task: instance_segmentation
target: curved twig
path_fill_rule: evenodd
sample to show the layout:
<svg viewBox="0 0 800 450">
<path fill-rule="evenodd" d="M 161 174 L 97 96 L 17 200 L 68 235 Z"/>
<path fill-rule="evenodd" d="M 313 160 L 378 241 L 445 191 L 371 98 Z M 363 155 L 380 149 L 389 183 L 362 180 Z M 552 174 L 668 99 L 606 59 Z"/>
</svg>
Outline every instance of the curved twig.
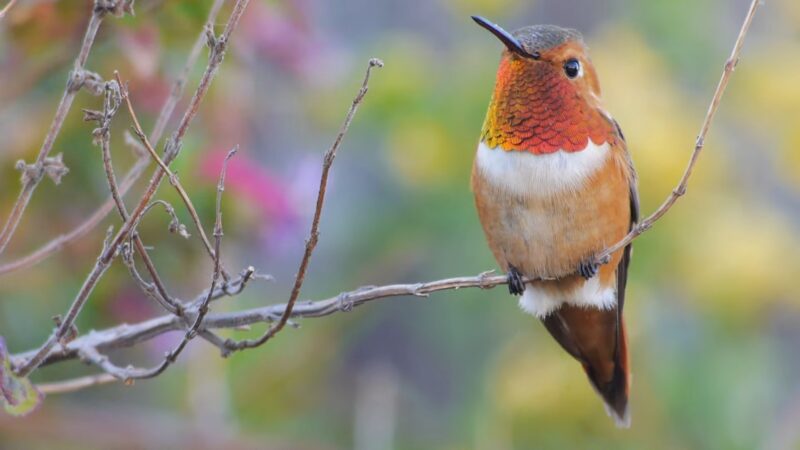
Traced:
<svg viewBox="0 0 800 450">
<path fill-rule="evenodd" d="M 721 76 L 704 119 L 692 153 L 687 166 L 677 186 L 657 210 L 633 227 L 625 237 L 596 256 L 595 261 L 601 264 L 605 264 L 609 262 L 613 253 L 621 249 L 629 244 L 640 235 L 649 229 L 673 206 L 676 201 L 686 193 L 688 182 L 700 154 L 704 146 L 706 136 L 710 128 L 731 75 L 737 65 L 744 40 L 757 10 L 763 0 L 752 0 L 750 7 L 738 35 L 730 56 L 726 62 Z"/>
<path fill-rule="evenodd" d="M 84 221 L 68 232 L 58 236 L 31 253 L 16 260 L 0 265 L 0 275 L 27 268 L 40 262 L 61 249 L 68 243 L 83 236 L 100 224 L 103 220 L 114 207 L 114 200 L 110 197 L 93 213 Z M 207 42 L 207 30 L 214 22 L 225 0 L 215 0 L 209 12 L 206 24 L 193 46 L 181 73 L 173 84 L 172 88 L 160 111 L 149 137 L 151 142 L 158 142 L 161 138 L 168 122 L 178 102 L 182 95 L 190 72 Z M 122 179 L 119 185 L 120 196 L 124 196 L 133 185 L 142 175 L 150 162 L 150 157 L 145 154 L 137 160 Z M 154 282 L 158 287 L 159 283 L 158 277 L 154 276 Z M 148 261 L 144 261 L 150 270 Z"/>
<path fill-rule="evenodd" d="M 367 93 L 371 70 L 375 67 L 383 67 L 383 61 L 374 58 L 369 61 L 361 87 L 353 100 L 338 134 L 332 145 L 324 156 L 322 171 L 314 215 L 312 221 L 310 235 L 306 243 L 304 252 L 287 305 L 278 322 L 269 327 L 263 335 L 256 339 L 250 339 L 239 341 L 228 341 L 228 347 L 232 350 L 238 350 L 260 346 L 273 337 L 285 327 L 301 290 L 311 256 L 318 242 L 320 217 L 324 203 L 327 186 L 328 175 L 336 154 L 358 108 Z"/>
</svg>

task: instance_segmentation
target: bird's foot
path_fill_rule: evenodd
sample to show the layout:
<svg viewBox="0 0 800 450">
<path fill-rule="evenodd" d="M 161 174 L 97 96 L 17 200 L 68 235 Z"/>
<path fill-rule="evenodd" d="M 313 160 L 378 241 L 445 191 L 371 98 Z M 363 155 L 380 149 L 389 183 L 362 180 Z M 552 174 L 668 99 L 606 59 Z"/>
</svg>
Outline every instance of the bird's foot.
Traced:
<svg viewBox="0 0 800 450">
<path fill-rule="evenodd" d="M 597 273 L 599 269 L 600 265 L 593 256 L 579 263 L 577 272 L 584 278 L 587 279 L 593 278 Z"/>
<path fill-rule="evenodd" d="M 509 265 L 507 276 L 509 292 L 513 295 L 522 295 L 525 289 L 525 283 L 523 282 L 522 275 L 513 265 Z"/>
</svg>

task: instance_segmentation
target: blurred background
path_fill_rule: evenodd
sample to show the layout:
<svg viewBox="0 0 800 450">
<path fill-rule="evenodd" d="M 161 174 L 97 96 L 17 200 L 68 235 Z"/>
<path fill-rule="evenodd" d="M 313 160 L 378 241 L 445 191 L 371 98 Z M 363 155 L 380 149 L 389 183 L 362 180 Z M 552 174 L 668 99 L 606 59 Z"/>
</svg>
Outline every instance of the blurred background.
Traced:
<svg viewBox="0 0 800 450">
<path fill-rule="evenodd" d="M 216 349 L 198 339 L 162 377 L 128 386 L 117 383 L 48 398 L 40 409 L 23 420 L 0 416 L 0 448 L 143 448 L 195 447 L 339 449 L 716 448 L 800 448 L 800 82 L 800 4 L 795 0 L 771 0 L 760 10 L 686 196 L 635 245 L 626 312 L 632 356 L 632 429 L 616 430 L 575 362 L 559 349 L 536 319 L 522 313 L 504 289 L 439 292 L 427 299 L 391 298 L 323 319 L 305 320 L 262 348 L 220 359 Z M 534 23 L 553 23 L 582 30 L 600 76 L 606 106 L 622 126 L 639 173 L 642 211 L 647 215 L 659 205 L 680 178 L 714 88 L 748 6 L 749 0 L 675 0 L 667 2 L 569 0 L 253 0 L 233 37 L 232 46 L 174 165 L 210 230 L 217 176 L 226 150 L 241 146 L 231 165 L 225 199 L 224 261 L 234 271 L 251 264 L 277 281 L 252 285 L 243 296 L 214 303 L 213 311 L 229 311 L 285 301 L 302 252 L 317 189 L 322 155 L 333 139 L 371 56 L 384 59 L 334 165 L 317 248 L 301 298 L 322 299 L 362 286 L 476 274 L 495 267 L 478 222 L 468 183 L 473 154 L 492 87 L 501 44 L 469 19 L 470 14 L 482 14 L 510 29 Z M 18 191 L 17 159 L 33 160 L 46 133 L 88 20 L 91 1 L 21 0 L 0 23 L 0 217 L 4 222 Z M 86 67 L 106 78 L 120 70 L 145 128 L 149 130 L 207 15 L 211 1 L 138 0 L 136 17 L 106 18 Z M 2 263 L 19 257 L 81 222 L 108 196 L 99 149 L 91 144 L 92 125 L 81 121 L 80 108 L 101 108 L 101 98 L 80 92 L 52 153 L 63 153 L 70 172 L 59 187 L 44 179 Z M 120 222 L 112 213 L 101 226 L 33 268 L 0 276 L 0 332 L 14 353 L 37 347 L 52 329 L 51 316 L 64 312 L 96 259 L 106 227 Z M 207 286 L 212 267 L 196 239 L 184 240 L 166 232 L 167 218 L 154 213 L 142 224 L 141 233 L 171 291 L 188 299 Z M 77 325 L 85 332 L 163 314 L 132 282 L 118 261 L 98 286 Z M 154 365 L 180 336 L 174 333 L 111 356 L 118 364 Z M 121 112 L 112 124 L 112 145 L 119 177 L 135 159 L 122 138 L 130 117 Z M 94 369 L 73 361 L 42 369 L 33 376 L 37 383 L 92 373 Z M 168 185 L 159 191 L 189 223 L 184 209 Z M 205 54 L 193 71 L 186 91 L 192 93 L 204 66 Z M 130 206 L 142 190 L 147 174 L 127 196 Z M 226 332 L 237 339 L 253 335 L 259 330 Z M 217 20 L 220 33 L 232 1 Z"/>
</svg>

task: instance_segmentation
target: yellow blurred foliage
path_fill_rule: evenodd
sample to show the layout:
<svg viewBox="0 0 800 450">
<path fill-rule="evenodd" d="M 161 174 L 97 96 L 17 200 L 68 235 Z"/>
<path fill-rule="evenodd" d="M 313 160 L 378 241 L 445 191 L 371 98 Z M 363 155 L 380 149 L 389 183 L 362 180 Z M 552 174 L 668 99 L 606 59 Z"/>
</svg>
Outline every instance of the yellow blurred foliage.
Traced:
<svg viewBox="0 0 800 450">
<path fill-rule="evenodd" d="M 776 165 L 783 178 L 800 187 L 800 129 L 797 125 L 800 121 L 800 85 L 797 81 L 800 77 L 800 59 L 785 56 L 800 54 L 800 43 L 793 41 L 759 47 L 747 54 L 746 64 L 740 64 L 734 89 L 731 96 L 736 105 L 735 111 L 740 118 L 764 133 L 765 147 L 778 150 L 776 157 L 780 163 Z M 755 151 L 765 151 L 767 148 L 760 148 Z M 777 71 L 775 62 L 780 62 Z"/>
<path fill-rule="evenodd" d="M 783 15 L 792 23 L 800 23 L 800 3 L 796 0 L 779 0 L 775 2 L 778 7 Z"/>
<path fill-rule="evenodd" d="M 554 415 L 569 421 L 592 421 L 598 418 L 603 419 L 601 402 L 592 391 L 579 364 L 563 352 L 555 342 L 544 342 L 528 333 L 512 340 L 500 351 L 488 384 L 491 391 L 488 396 L 494 401 L 494 409 L 503 419 L 519 416 L 534 416 L 543 420 Z M 539 325 L 535 319 L 531 318 L 532 325 Z M 540 337 L 544 338 L 544 332 Z"/>
<path fill-rule="evenodd" d="M 371 103 L 375 103 L 389 107 L 397 107 L 393 104 L 385 104 L 389 102 L 403 102 L 415 99 L 420 95 L 421 89 L 425 89 L 431 82 L 429 67 L 436 63 L 436 59 L 429 45 L 418 36 L 399 33 L 394 33 L 386 36 L 374 46 L 380 53 L 383 60 L 387 62 L 387 67 L 380 72 L 381 77 L 374 77 L 370 87 Z"/>
<path fill-rule="evenodd" d="M 705 222 L 696 226 L 686 228 L 686 245 L 680 246 L 683 254 L 678 257 L 683 263 L 671 269 L 677 272 L 677 289 L 688 288 L 693 292 L 693 297 L 703 300 L 697 307 L 721 316 L 733 319 L 752 320 L 754 315 L 779 302 L 788 303 L 800 308 L 800 286 L 797 282 L 797 276 L 800 272 L 800 241 L 785 220 L 773 211 L 748 203 L 716 199 L 714 215 L 704 216 Z"/>
<path fill-rule="evenodd" d="M 449 0 L 443 3 L 453 11 L 454 15 L 461 17 L 465 15 L 477 14 L 498 17 L 508 17 L 512 14 L 517 11 L 523 2 L 519 0 Z M 531 8 L 535 2 L 532 0 L 524 1 L 525 6 Z"/>
<path fill-rule="evenodd" d="M 387 143 L 392 166 L 397 172 L 397 178 L 412 187 L 424 187 L 449 181 L 454 172 L 445 169 L 457 156 L 455 145 L 452 144 L 447 133 L 440 124 L 422 117 L 417 117 L 413 119 L 394 124 L 387 134 Z"/>
<path fill-rule="evenodd" d="M 699 129 L 705 106 L 686 97 L 670 74 L 669 68 L 656 52 L 644 43 L 641 36 L 623 26 L 612 26 L 594 38 L 586 38 L 591 47 L 591 55 L 599 74 L 605 106 L 621 125 L 640 177 L 640 190 L 643 204 L 659 204 L 678 182 L 694 146 L 694 139 Z M 693 186 L 705 186 L 713 183 L 725 166 L 722 159 L 707 151 L 692 182 Z"/>
</svg>

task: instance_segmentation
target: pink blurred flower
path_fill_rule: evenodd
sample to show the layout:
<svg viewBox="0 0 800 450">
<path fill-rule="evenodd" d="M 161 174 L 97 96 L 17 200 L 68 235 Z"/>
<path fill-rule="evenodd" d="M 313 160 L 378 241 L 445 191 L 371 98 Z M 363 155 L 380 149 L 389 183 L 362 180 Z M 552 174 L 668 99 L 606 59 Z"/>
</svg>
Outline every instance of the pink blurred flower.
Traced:
<svg viewBox="0 0 800 450">
<path fill-rule="evenodd" d="M 315 73 L 314 68 L 325 65 L 325 61 L 338 61 L 339 59 L 332 50 L 329 41 L 320 37 L 310 22 L 308 0 L 296 0 L 285 3 L 283 9 L 261 2 L 251 4 L 248 14 L 242 18 L 241 32 L 248 37 L 240 41 L 240 49 L 253 53 L 276 64 L 280 67 L 294 74 L 313 79 Z"/>
<path fill-rule="evenodd" d="M 137 29 L 121 28 L 118 33 L 120 50 L 131 65 L 136 77 L 146 78 L 150 78 L 156 75 L 159 65 L 159 44 L 158 40 L 159 36 L 158 29 L 154 24 L 143 26 Z"/>
<path fill-rule="evenodd" d="M 283 182 L 245 154 L 239 152 L 228 164 L 226 183 L 226 189 L 239 199 L 243 199 L 260 210 L 261 214 L 267 222 L 290 222 L 298 216 L 290 201 L 287 190 Z M 223 151 L 207 152 L 200 166 L 200 172 L 203 177 L 209 180 L 218 180 L 223 161 L 227 152 Z"/>
</svg>

